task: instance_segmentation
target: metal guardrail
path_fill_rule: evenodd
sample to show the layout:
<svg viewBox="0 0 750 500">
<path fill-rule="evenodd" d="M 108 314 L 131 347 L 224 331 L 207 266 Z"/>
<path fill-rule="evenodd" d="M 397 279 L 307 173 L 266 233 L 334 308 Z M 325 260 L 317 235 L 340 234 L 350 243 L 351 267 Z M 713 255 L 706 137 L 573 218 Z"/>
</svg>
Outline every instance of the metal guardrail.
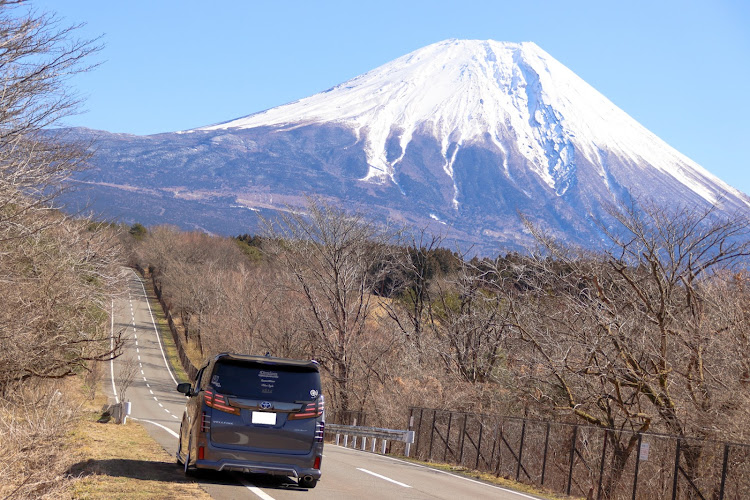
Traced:
<svg viewBox="0 0 750 500">
<path fill-rule="evenodd" d="M 376 442 L 379 438 L 381 442 L 380 454 L 385 454 L 388 441 L 396 441 L 405 443 L 405 456 L 408 457 L 410 453 L 410 446 L 414 443 L 415 437 L 414 431 L 408 430 L 399 430 L 369 427 L 343 425 L 337 424 L 326 424 L 325 431 L 336 436 L 336 445 L 340 445 L 340 439 L 343 434 L 344 438 L 343 446 L 348 447 L 349 436 L 354 437 L 352 448 L 357 448 L 357 438 L 362 438 L 361 443 L 361 450 L 367 450 L 367 438 L 371 439 L 370 451 L 374 453 L 376 448 Z"/>
</svg>

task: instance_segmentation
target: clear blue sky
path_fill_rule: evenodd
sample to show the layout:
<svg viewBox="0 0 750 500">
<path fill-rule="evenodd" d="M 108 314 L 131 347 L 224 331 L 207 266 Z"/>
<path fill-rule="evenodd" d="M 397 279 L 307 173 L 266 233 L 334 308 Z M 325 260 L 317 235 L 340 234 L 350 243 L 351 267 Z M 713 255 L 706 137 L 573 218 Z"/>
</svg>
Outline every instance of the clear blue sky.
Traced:
<svg viewBox="0 0 750 500">
<path fill-rule="evenodd" d="M 102 67 L 71 82 L 86 99 L 86 113 L 69 119 L 67 123 L 115 132 L 147 134 L 193 128 L 246 115 L 319 92 L 423 46 L 448 38 L 532 41 L 559 60 L 662 139 L 738 189 L 750 194 L 750 163 L 745 152 L 750 148 L 750 2 L 743 0 L 635 0 L 621 1 L 503 0 L 253 1 L 153 1 L 33 0 L 29 3 L 38 10 L 56 11 L 69 22 L 85 22 L 84 36 L 103 35 Z"/>
</svg>

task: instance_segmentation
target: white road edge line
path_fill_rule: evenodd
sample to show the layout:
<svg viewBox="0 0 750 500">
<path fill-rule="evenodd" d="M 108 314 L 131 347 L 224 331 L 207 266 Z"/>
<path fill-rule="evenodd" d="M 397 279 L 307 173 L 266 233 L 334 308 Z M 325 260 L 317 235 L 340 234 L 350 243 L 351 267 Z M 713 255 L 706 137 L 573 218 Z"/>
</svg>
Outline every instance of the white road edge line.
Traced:
<svg viewBox="0 0 750 500">
<path fill-rule="evenodd" d="M 110 347 L 111 352 L 110 355 L 110 368 L 112 387 L 113 393 L 115 398 L 116 404 L 120 403 L 116 388 L 114 374 L 114 355 L 112 351 L 114 350 L 114 299 L 111 302 L 111 324 Z"/>
<path fill-rule="evenodd" d="M 410 488 L 412 487 L 408 485 L 387 477 L 368 470 L 363 468 L 356 468 L 359 470 L 366 473 L 379 478 L 390 482 L 401 486 L 406 488 Z"/>
<path fill-rule="evenodd" d="M 445 474 L 460 479 L 474 483 L 497 489 L 520 496 L 521 497 L 533 500 L 539 500 L 539 497 L 529 495 L 506 488 L 462 476 L 438 469 L 407 461 L 384 455 L 377 455 L 380 457 L 416 467 L 427 469 L 435 472 Z M 351 451 L 357 451 L 356 449 Z"/>
<path fill-rule="evenodd" d="M 264 500 L 274 500 L 274 498 L 264 492 L 259 488 L 255 486 L 244 478 L 236 476 L 239 482 L 258 497 Z"/>
<path fill-rule="evenodd" d="M 176 438 L 179 438 L 179 435 L 174 431 L 163 425 L 153 421 L 145 419 L 141 419 L 133 417 L 130 417 L 131 419 L 136 421 L 149 423 L 163 429 Z"/>
<path fill-rule="evenodd" d="M 150 316 L 152 323 L 166 368 L 175 385 L 177 385 L 177 380 L 173 374 L 170 366 L 166 359 L 165 353 L 163 348 L 158 330 L 156 326 L 150 306 L 149 300 L 145 290 L 145 287 L 142 280 L 132 268 L 131 270 L 141 285 L 143 291 L 143 295 L 149 311 Z"/>
</svg>

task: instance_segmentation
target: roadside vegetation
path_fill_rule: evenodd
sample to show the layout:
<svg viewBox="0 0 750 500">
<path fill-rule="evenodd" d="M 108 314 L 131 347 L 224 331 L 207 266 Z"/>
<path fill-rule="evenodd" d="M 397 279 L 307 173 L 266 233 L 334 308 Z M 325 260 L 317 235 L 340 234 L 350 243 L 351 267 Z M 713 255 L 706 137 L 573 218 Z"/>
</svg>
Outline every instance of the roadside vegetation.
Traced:
<svg viewBox="0 0 750 500">
<path fill-rule="evenodd" d="M 65 494 L 77 499 L 182 499 L 207 499 L 211 497 L 194 480 L 186 478 L 171 456 L 155 441 L 148 434 L 141 424 L 131 421 L 124 425 L 118 425 L 101 418 L 101 412 L 92 406 L 83 411 L 82 417 L 69 437 L 67 446 L 74 451 L 77 460 L 67 472 L 71 480 L 68 490 Z"/>
<path fill-rule="evenodd" d="M 119 339 L 110 346 L 109 313 L 112 295 L 121 289 L 121 252 L 116 230 L 110 226 L 67 216 L 55 210 L 55 201 L 67 178 L 85 164 L 87 145 L 74 143 L 47 131 L 77 109 L 78 99 L 64 84 L 71 76 L 87 70 L 86 59 L 98 49 L 95 43 L 76 38 L 76 28 L 67 26 L 51 15 L 35 13 L 18 2 L 0 0 L 0 84 L 3 90 L 0 105 L 0 446 L 4 455 L 0 465 L 0 498 L 55 498 L 64 496 L 71 456 L 64 440 L 79 418 L 80 399 L 72 393 L 66 379 L 79 375 L 92 395 L 97 390 L 96 363 L 119 351 Z"/>
</svg>

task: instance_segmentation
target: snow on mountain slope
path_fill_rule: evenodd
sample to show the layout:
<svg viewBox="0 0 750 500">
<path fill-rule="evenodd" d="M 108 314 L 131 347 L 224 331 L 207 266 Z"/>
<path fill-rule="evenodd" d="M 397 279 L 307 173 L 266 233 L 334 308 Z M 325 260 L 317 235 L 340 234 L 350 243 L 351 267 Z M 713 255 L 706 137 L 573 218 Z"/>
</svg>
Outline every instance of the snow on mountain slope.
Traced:
<svg viewBox="0 0 750 500">
<path fill-rule="evenodd" d="M 369 169 L 363 180 L 379 183 L 396 182 L 394 174 L 415 134 L 429 134 L 442 146 L 443 172 L 453 180 L 454 192 L 453 207 L 458 209 L 458 191 L 453 168 L 458 150 L 469 143 L 484 143 L 501 153 L 505 173 L 509 178 L 508 155 L 521 155 L 525 165 L 558 195 L 563 195 L 574 181 L 581 156 L 598 169 L 604 183 L 609 177 L 607 158 L 614 156 L 638 169 L 655 168 L 671 177 L 711 204 L 728 194 L 746 200 L 744 196 L 659 139 L 559 62 L 533 43 L 510 43 L 470 40 L 447 40 L 420 49 L 319 94 L 242 118 L 197 130 L 241 129 L 265 126 L 295 127 L 313 123 L 334 123 L 348 126 L 363 141 Z M 394 137 L 399 140 L 401 156 L 388 161 L 386 143 Z"/>
</svg>

